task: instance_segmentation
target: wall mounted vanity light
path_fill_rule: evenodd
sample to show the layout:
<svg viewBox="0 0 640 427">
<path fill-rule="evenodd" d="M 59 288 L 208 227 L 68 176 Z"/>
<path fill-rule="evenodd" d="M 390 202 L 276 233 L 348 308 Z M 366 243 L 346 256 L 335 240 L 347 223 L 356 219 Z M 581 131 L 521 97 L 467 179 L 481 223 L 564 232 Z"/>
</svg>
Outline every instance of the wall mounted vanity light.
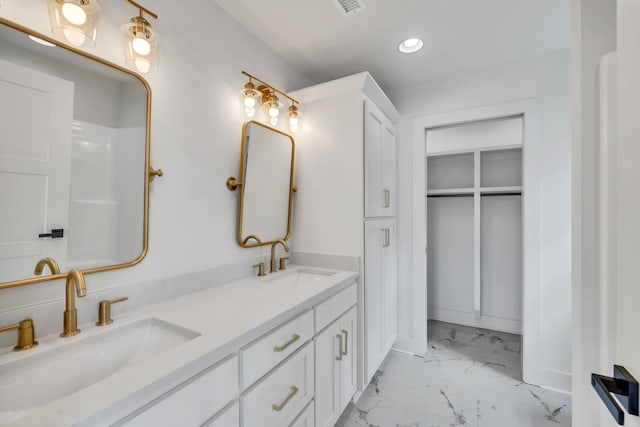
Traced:
<svg viewBox="0 0 640 427">
<path fill-rule="evenodd" d="M 302 114 L 299 110 L 295 103 L 292 103 L 288 110 L 288 120 L 289 128 L 290 132 L 295 134 L 299 132 L 302 126 Z"/>
<path fill-rule="evenodd" d="M 125 61 L 128 67 L 142 74 L 154 71 L 157 67 L 157 57 L 158 35 L 149 22 L 143 15 L 146 14 L 155 19 L 159 19 L 157 15 L 132 0 L 125 0 L 139 10 L 139 15 L 134 17 L 128 22 L 121 26 L 124 36 L 124 43 Z"/>
<path fill-rule="evenodd" d="M 287 114 L 289 129 L 290 133 L 297 133 L 301 129 L 302 121 L 301 123 L 302 114 L 297 107 L 298 101 L 256 77 L 242 70 L 242 74 L 249 78 L 249 80 L 240 92 L 242 105 L 244 112 L 249 119 L 253 119 L 256 114 L 258 103 L 263 107 L 265 113 L 265 117 L 274 128 L 279 124 L 281 104 L 276 94 L 280 94 L 291 103 Z M 253 82 L 255 80 L 261 84 L 257 88 Z"/>
<path fill-rule="evenodd" d="M 100 6 L 97 0 L 48 0 L 48 7 L 50 22 L 53 34 L 74 46 L 79 47 L 94 46 L 96 38 L 100 10 Z"/>
</svg>

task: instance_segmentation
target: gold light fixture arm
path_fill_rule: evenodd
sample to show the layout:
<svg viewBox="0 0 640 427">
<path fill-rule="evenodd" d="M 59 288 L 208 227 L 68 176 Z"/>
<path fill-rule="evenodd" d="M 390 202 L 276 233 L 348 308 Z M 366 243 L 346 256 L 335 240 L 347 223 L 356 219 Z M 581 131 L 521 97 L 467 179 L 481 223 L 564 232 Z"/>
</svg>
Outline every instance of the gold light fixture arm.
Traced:
<svg viewBox="0 0 640 427">
<path fill-rule="evenodd" d="M 294 104 L 299 104 L 299 101 L 291 97 L 284 92 L 278 89 L 258 78 L 250 74 L 245 71 L 240 72 L 251 80 L 252 79 L 257 81 L 271 90 L 280 94 L 289 100 Z"/>
<path fill-rule="evenodd" d="M 140 13 L 140 17 L 143 18 L 143 12 L 157 20 L 158 19 L 158 15 L 142 6 L 134 1 L 130 0 L 124 0 L 128 3 L 139 9 Z"/>
</svg>

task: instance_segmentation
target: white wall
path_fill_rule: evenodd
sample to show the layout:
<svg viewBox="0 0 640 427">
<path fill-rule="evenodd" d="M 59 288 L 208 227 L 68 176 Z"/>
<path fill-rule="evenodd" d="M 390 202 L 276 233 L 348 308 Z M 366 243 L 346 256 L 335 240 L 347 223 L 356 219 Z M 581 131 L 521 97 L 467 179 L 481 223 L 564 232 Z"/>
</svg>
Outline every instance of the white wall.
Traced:
<svg viewBox="0 0 640 427">
<path fill-rule="evenodd" d="M 571 190 L 569 61 L 571 53 L 567 50 L 524 61 L 432 83 L 419 87 L 394 88 L 387 93 L 402 115 L 398 126 L 398 297 L 400 306 L 398 323 L 399 335 L 411 339 L 413 333 L 412 256 L 413 232 L 411 228 L 412 198 L 412 186 L 425 184 L 412 182 L 411 156 L 412 138 L 412 122 L 414 118 L 537 97 L 543 106 L 543 144 L 541 148 L 540 177 L 540 297 L 545 316 L 539 321 L 545 346 L 539 350 L 544 366 L 551 371 L 556 371 L 561 379 L 555 384 L 544 384 L 568 390 L 571 365 Z"/>
<path fill-rule="evenodd" d="M 239 72 L 244 69 L 285 90 L 310 85 L 311 81 L 286 63 L 210 0 L 194 0 L 186 8 L 183 2 L 169 1 L 153 2 L 149 7 L 160 16 L 153 24 L 161 36 L 159 70 L 148 78 L 153 91 L 151 143 L 152 166 L 164 169 L 165 175 L 152 183 L 150 199 L 150 235 L 148 256 L 137 267 L 87 276 L 88 292 L 124 284 L 151 280 L 179 274 L 248 260 L 263 253 L 263 249 L 242 249 L 235 243 L 235 229 L 237 194 L 226 190 L 225 182 L 228 177 L 238 175 L 242 118 L 240 111 L 238 92 L 246 82 Z M 119 25 L 138 13 L 124 2 L 102 2 L 103 14 L 97 46 L 89 51 L 124 66 Z M 45 1 L 37 0 L 3 0 L 0 15 L 43 33 L 50 33 Z M 5 290 L 0 301 L 0 311 L 53 299 L 63 299 L 63 283 L 45 284 Z M 81 322 L 94 315 L 94 307 L 86 307 L 80 299 L 78 305 Z M 61 313 L 55 312 L 51 318 L 57 329 Z M 49 325 L 38 325 L 40 334 L 49 331 Z"/>
</svg>

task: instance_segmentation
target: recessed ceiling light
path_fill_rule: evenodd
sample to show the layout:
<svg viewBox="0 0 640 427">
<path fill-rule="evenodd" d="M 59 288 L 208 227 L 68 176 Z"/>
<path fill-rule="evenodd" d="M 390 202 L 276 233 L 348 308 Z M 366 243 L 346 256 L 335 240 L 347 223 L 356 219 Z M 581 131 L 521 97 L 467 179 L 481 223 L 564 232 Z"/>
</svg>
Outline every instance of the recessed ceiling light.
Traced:
<svg viewBox="0 0 640 427">
<path fill-rule="evenodd" d="M 27 36 L 33 41 L 39 44 L 49 47 L 55 47 L 56 45 L 40 38 L 36 37 L 32 35 Z"/>
<path fill-rule="evenodd" d="M 423 40 L 416 38 L 410 38 L 403 41 L 398 47 L 399 51 L 403 53 L 413 53 L 419 51 L 423 46 Z"/>
</svg>

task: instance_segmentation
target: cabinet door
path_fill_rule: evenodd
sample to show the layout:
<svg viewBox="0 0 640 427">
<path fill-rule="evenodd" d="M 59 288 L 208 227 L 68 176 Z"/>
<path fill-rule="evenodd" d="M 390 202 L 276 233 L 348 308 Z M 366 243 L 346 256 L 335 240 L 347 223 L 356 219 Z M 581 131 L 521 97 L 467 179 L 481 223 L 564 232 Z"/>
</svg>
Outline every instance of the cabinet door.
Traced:
<svg viewBox="0 0 640 427">
<path fill-rule="evenodd" d="M 380 217 L 395 216 L 395 128 L 388 118 L 370 101 L 365 101 L 364 114 L 365 192 L 365 217 Z"/>
<path fill-rule="evenodd" d="M 396 221 L 394 220 L 385 227 L 387 235 L 385 236 L 387 240 L 386 245 L 383 243 L 381 259 L 382 274 L 383 312 L 383 349 L 385 356 L 392 347 L 396 339 L 397 333 L 397 300 L 396 267 L 397 248 L 396 245 Z"/>
<path fill-rule="evenodd" d="M 385 117 L 381 131 L 381 185 L 381 190 L 383 195 L 382 206 L 383 206 L 381 216 L 396 216 L 396 127 Z"/>
<path fill-rule="evenodd" d="M 341 354 L 342 359 L 339 364 L 340 371 L 339 380 L 339 416 L 344 411 L 355 393 L 357 388 L 356 379 L 356 359 L 355 355 L 356 349 L 355 345 L 357 342 L 356 335 L 356 307 L 352 307 L 341 319 L 339 323 L 339 332 L 343 337 L 343 346 Z"/>
<path fill-rule="evenodd" d="M 289 427 L 313 427 L 316 425 L 314 421 L 314 405 L 312 401 L 302 413 Z"/>
<path fill-rule="evenodd" d="M 233 404 L 233 405 L 203 424 L 202 427 L 240 427 L 239 414 L 239 406 L 237 402 Z"/>
<path fill-rule="evenodd" d="M 142 427 L 159 425 L 193 427 L 200 426 L 218 412 L 235 399 L 238 393 L 238 359 L 236 355 L 227 360 L 199 374 L 115 424 L 116 426 Z"/>
<path fill-rule="evenodd" d="M 340 352 L 337 336 L 339 329 L 337 323 L 333 323 L 322 332 L 315 337 L 315 425 L 318 427 L 333 427 L 337 421 L 340 414 L 339 409 L 339 401 L 338 397 L 339 389 L 339 362 L 337 358 Z"/>
<path fill-rule="evenodd" d="M 365 364 L 365 381 L 369 382 L 382 362 L 395 338 L 395 259 L 396 255 L 395 242 L 395 219 L 365 221 L 365 266 L 364 287 L 365 299 L 364 312 L 365 322 L 364 326 Z"/>
<path fill-rule="evenodd" d="M 244 427 L 281 427 L 290 425 L 292 422 L 313 399 L 315 390 L 314 377 L 314 348 L 309 342 L 286 361 L 260 381 L 241 397 L 241 408 Z"/>
</svg>

